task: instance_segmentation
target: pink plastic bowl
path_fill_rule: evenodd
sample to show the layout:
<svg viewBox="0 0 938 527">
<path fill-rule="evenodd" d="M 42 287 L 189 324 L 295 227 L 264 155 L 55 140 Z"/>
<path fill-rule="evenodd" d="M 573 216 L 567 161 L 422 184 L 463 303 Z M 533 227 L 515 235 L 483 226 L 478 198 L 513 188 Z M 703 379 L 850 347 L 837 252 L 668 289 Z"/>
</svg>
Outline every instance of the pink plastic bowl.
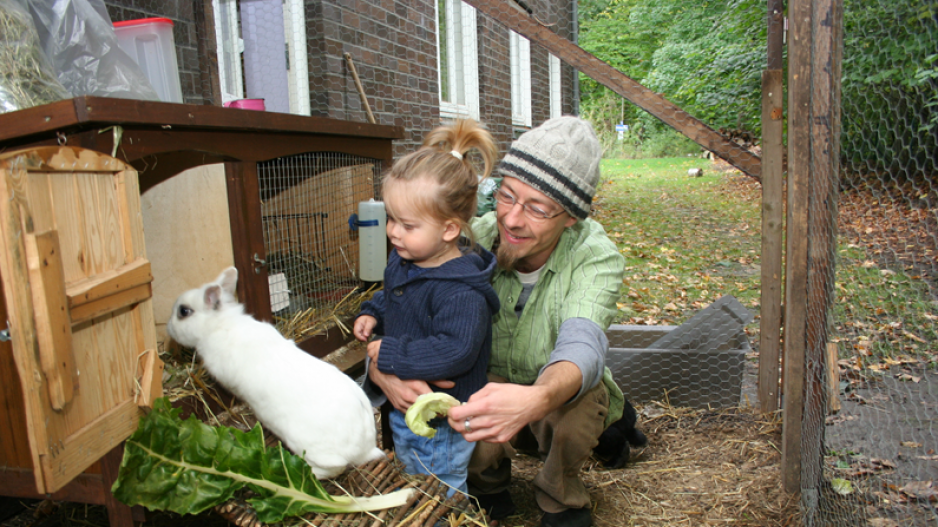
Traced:
<svg viewBox="0 0 938 527">
<path fill-rule="evenodd" d="M 244 109 L 262 111 L 266 110 L 265 109 L 264 99 L 242 99 L 238 100 L 234 100 L 224 104 L 225 107 Z"/>
</svg>

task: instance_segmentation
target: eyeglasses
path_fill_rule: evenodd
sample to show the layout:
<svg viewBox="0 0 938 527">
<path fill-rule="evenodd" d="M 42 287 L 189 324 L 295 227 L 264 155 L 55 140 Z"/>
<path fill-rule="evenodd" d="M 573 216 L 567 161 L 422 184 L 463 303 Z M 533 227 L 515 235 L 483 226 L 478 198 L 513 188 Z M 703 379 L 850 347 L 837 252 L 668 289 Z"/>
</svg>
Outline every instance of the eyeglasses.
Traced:
<svg viewBox="0 0 938 527">
<path fill-rule="evenodd" d="M 552 214 L 544 210 L 537 205 L 533 205 L 528 203 L 521 203 L 517 201 L 517 198 L 500 187 L 494 194 L 496 201 L 500 204 L 513 208 L 515 204 L 521 205 L 523 212 L 527 218 L 535 222 L 541 222 L 558 216 L 564 213 L 564 210 Z"/>
</svg>

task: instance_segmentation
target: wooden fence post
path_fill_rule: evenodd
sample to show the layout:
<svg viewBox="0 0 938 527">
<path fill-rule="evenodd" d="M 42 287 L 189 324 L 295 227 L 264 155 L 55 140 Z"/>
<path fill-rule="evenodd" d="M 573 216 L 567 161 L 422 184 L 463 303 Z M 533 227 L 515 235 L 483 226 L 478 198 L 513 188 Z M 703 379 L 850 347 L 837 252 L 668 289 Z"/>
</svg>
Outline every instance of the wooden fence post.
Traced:
<svg viewBox="0 0 938 527">
<path fill-rule="evenodd" d="M 779 407 L 779 367 L 782 299 L 781 295 L 783 226 L 782 215 L 784 201 L 782 179 L 784 168 L 783 137 L 783 75 L 782 66 L 784 6 L 782 0 L 768 0 L 768 28 L 767 69 L 763 72 L 762 91 L 762 153 L 763 165 L 762 188 L 762 236 L 761 271 L 760 328 L 758 394 L 761 411 L 765 413 L 777 411 Z"/>
<path fill-rule="evenodd" d="M 826 374 L 825 370 L 828 322 L 835 272 L 837 178 L 839 173 L 840 85 L 842 38 L 842 0 L 793 0 L 790 4 L 791 31 L 790 64 L 788 219 L 785 320 L 785 379 L 782 469 L 784 486 L 787 491 L 801 494 L 808 524 L 817 510 L 822 476 L 824 419 L 826 415 Z"/>
</svg>

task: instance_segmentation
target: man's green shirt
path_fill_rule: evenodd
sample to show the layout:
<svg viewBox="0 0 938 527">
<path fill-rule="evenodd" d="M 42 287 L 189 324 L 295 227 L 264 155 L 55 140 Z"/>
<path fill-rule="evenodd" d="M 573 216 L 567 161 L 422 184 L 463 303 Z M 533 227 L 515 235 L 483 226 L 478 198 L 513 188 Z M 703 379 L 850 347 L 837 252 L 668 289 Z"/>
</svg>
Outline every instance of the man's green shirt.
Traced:
<svg viewBox="0 0 938 527">
<path fill-rule="evenodd" d="M 489 372 L 505 377 L 512 383 L 530 385 L 535 382 L 542 367 L 548 363 L 556 342 L 561 324 L 569 318 L 585 318 L 594 322 L 605 332 L 616 315 L 624 267 L 624 259 L 598 222 L 586 218 L 565 230 L 545 265 L 520 317 L 515 316 L 514 307 L 523 288 L 517 273 L 497 269 L 493 277 L 493 285 L 503 306 L 494 318 L 492 351 Z M 476 242 L 490 250 L 498 234 L 495 212 L 474 219 L 471 225 Z M 606 426 L 620 418 L 623 410 L 623 395 L 613 379 L 609 368 L 604 368 L 603 380 L 610 397 L 610 405 L 606 420 Z"/>
</svg>

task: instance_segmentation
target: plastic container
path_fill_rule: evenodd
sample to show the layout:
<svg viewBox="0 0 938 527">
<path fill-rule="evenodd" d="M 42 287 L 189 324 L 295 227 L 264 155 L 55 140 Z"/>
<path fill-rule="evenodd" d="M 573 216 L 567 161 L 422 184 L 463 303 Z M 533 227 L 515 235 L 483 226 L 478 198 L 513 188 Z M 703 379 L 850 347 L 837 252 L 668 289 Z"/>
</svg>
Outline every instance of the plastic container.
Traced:
<svg viewBox="0 0 938 527">
<path fill-rule="evenodd" d="M 265 110 L 264 98 L 259 98 L 257 99 L 241 99 L 230 101 L 224 104 L 225 107 L 253 110 L 261 111 Z"/>
<path fill-rule="evenodd" d="M 702 409 L 729 408 L 740 406 L 746 354 L 752 350 L 744 330 L 727 336 L 726 341 L 728 345 L 719 349 L 689 349 L 648 347 L 679 328 L 674 326 L 649 326 L 613 325 L 605 332 L 609 342 L 606 364 L 626 398 L 633 403 L 642 404 L 654 401 L 668 401 L 672 406 Z"/>
<path fill-rule="evenodd" d="M 113 23 L 119 47 L 132 57 L 141 68 L 162 101 L 179 103 L 183 101 L 173 33 L 173 22 L 166 18 L 147 18 Z"/>
<path fill-rule="evenodd" d="M 383 281 L 387 258 L 386 212 L 384 202 L 372 200 L 365 202 L 359 202 L 358 208 L 359 248 L 360 270 L 360 280 L 367 282 L 378 282 Z"/>
</svg>

